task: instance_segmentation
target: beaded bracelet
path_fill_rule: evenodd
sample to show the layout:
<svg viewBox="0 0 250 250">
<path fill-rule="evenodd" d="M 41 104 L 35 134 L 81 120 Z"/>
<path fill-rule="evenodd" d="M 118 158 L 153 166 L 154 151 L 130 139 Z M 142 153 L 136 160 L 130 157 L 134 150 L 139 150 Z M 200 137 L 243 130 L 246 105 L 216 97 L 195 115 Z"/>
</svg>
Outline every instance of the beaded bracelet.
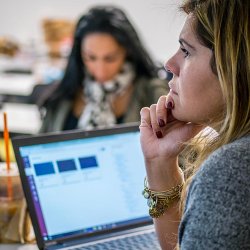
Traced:
<svg viewBox="0 0 250 250">
<path fill-rule="evenodd" d="M 148 188 L 147 181 L 146 177 L 145 176 L 144 183 L 144 189 L 142 193 L 142 194 L 146 200 L 147 198 L 147 204 L 149 208 L 149 215 L 153 218 L 157 218 L 164 214 L 169 207 L 171 206 L 174 201 L 180 199 L 181 192 L 183 187 L 183 183 L 179 184 L 176 186 L 171 188 L 171 189 L 164 191 L 154 191 Z"/>
</svg>

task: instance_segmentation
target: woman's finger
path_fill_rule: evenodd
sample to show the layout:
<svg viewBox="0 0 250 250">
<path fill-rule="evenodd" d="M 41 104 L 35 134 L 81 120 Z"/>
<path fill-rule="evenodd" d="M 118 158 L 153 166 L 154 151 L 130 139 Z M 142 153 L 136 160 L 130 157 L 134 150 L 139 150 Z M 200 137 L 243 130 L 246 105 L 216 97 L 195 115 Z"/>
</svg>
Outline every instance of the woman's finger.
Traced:
<svg viewBox="0 0 250 250">
<path fill-rule="evenodd" d="M 158 137 L 156 138 L 160 138 L 159 139 L 163 137 L 163 136 L 162 132 L 158 123 L 158 121 L 156 113 L 156 109 L 157 105 L 156 104 L 152 104 L 150 107 L 150 114 L 151 124 L 156 136 Z"/>
<path fill-rule="evenodd" d="M 147 107 L 143 107 L 140 112 L 141 119 L 140 126 L 141 127 L 147 127 L 151 129 L 151 124 L 150 113 L 150 109 Z"/>
<path fill-rule="evenodd" d="M 159 127 L 164 127 L 166 125 L 167 121 L 167 115 L 166 102 L 167 96 L 161 96 L 158 100 L 157 104 L 156 109 L 157 120 Z"/>
<path fill-rule="evenodd" d="M 169 94 L 166 98 L 165 102 L 165 106 L 167 114 L 167 119 L 166 123 L 169 123 L 176 120 L 173 116 L 172 113 L 172 109 L 174 109 L 174 101 L 170 95 Z"/>
</svg>

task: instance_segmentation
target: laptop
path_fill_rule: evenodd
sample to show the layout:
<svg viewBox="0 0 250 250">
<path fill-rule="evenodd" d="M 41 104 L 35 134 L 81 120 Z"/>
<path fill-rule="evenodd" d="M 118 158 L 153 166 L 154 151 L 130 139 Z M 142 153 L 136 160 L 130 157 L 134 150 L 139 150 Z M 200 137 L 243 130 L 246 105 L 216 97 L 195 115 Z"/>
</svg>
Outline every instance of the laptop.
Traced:
<svg viewBox="0 0 250 250">
<path fill-rule="evenodd" d="M 126 249 L 160 249 L 151 219 L 148 214 L 148 207 L 142 195 L 143 181 L 145 174 L 144 160 L 140 145 L 138 124 L 130 124 L 110 128 L 87 131 L 78 130 L 13 138 L 12 142 L 19 170 L 23 188 L 39 249 Z"/>
</svg>

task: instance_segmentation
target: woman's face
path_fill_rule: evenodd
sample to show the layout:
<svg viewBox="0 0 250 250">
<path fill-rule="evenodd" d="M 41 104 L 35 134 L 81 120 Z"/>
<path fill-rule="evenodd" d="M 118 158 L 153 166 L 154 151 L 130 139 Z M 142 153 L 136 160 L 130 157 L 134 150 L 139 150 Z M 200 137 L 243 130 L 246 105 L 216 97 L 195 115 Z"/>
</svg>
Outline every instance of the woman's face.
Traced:
<svg viewBox="0 0 250 250">
<path fill-rule="evenodd" d="M 174 117 L 179 120 L 188 122 L 199 123 L 204 123 L 209 125 L 209 121 L 221 112 L 224 103 L 218 77 L 213 73 L 210 65 L 210 61 L 212 56 L 212 51 L 208 48 L 202 45 L 197 39 L 192 28 L 193 16 L 188 16 L 186 21 L 180 34 L 179 40 L 180 46 L 177 52 L 166 62 L 166 68 L 173 73 L 173 79 L 169 82 L 170 90 L 170 97 L 174 104 L 174 108 L 172 111 Z"/>
<path fill-rule="evenodd" d="M 88 72 L 94 77 L 96 81 L 102 83 L 106 81 L 111 80 L 118 74 L 122 67 L 126 57 L 126 52 L 124 48 L 116 42 L 116 41 L 111 35 L 104 33 L 94 33 L 88 35 L 83 39 L 82 46 L 82 58 Z"/>
</svg>

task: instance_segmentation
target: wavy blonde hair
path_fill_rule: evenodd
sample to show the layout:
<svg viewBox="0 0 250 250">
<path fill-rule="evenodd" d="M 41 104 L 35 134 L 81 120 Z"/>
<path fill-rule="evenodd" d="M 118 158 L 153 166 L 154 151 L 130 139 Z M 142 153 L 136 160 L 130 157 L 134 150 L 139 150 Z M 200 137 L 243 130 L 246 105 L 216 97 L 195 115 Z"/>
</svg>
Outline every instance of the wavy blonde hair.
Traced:
<svg viewBox="0 0 250 250">
<path fill-rule="evenodd" d="M 250 37 L 250 1 L 240 0 L 189 0 L 184 2 L 180 8 L 185 13 L 194 17 L 193 28 L 197 37 L 201 44 L 211 49 L 213 53 L 210 63 L 213 73 L 216 74 L 219 80 L 225 102 L 225 106 L 221 112 L 212 121 L 211 126 L 217 130 L 218 136 L 203 135 L 190 142 L 185 153 L 190 156 L 186 160 L 187 170 L 185 171 L 187 179 L 182 195 L 181 202 L 181 209 L 183 212 L 184 203 L 188 186 L 192 178 L 199 168 L 202 163 L 210 154 L 223 145 L 229 143 L 250 133 Z"/>
</svg>

